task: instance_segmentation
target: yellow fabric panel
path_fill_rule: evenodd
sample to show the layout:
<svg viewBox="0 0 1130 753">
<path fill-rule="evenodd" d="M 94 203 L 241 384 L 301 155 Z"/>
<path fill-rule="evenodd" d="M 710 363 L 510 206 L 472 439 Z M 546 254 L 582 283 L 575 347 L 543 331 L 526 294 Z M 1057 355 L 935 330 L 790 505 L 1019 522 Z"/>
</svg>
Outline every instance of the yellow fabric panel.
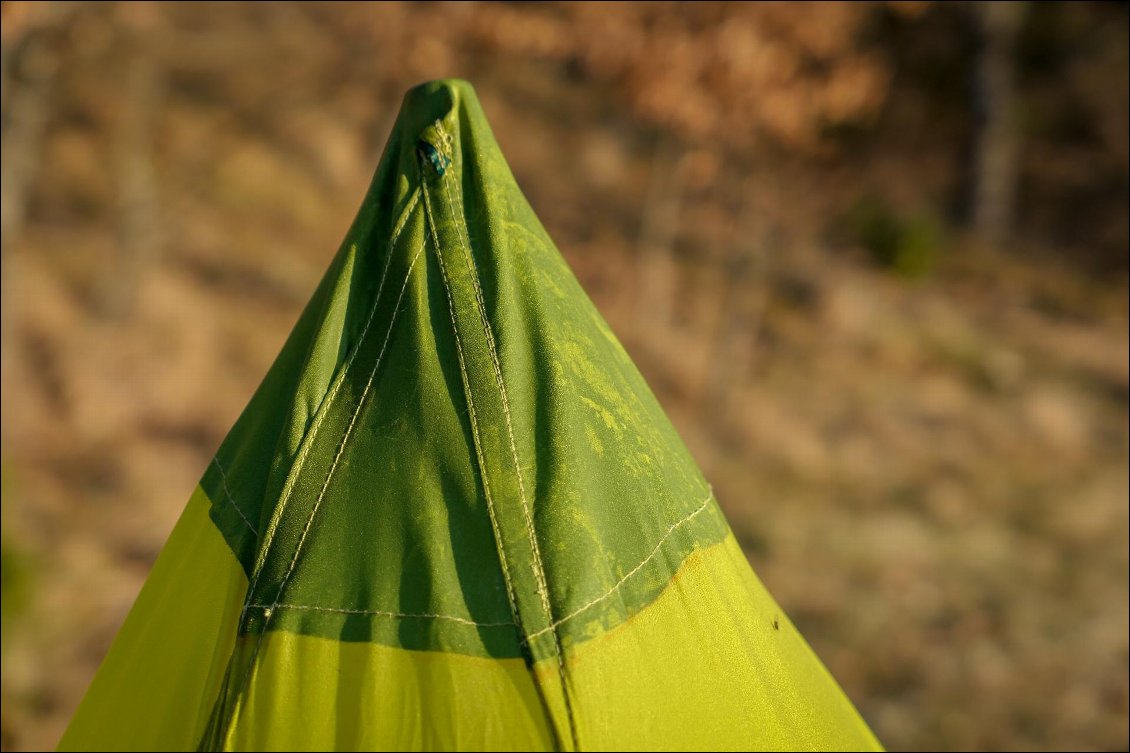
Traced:
<svg viewBox="0 0 1130 753">
<path fill-rule="evenodd" d="M 348 642 L 283 632 L 269 632 L 263 641 L 253 673 L 223 747 L 234 750 L 551 750 L 553 742 L 532 676 L 521 659 L 495 659 L 448 653 L 415 651 L 369 643 Z M 238 650 L 253 650 L 257 636 L 251 636 Z"/>
<path fill-rule="evenodd" d="M 194 750 L 207 723 L 233 649 L 237 623 L 248 583 L 243 570 L 209 516 L 211 504 L 203 490 L 197 488 L 178 522 L 60 744 L 58 750 Z"/>
<path fill-rule="evenodd" d="M 566 653 L 566 668 L 580 748 L 591 750 L 881 750 L 880 745 L 833 679 L 757 578 L 731 534 L 726 540 L 689 557 L 660 597 L 626 623 Z M 553 659 L 538 663 L 537 673 L 556 676 L 559 668 Z M 565 713 L 558 699 L 550 699 L 555 713 Z"/>
</svg>

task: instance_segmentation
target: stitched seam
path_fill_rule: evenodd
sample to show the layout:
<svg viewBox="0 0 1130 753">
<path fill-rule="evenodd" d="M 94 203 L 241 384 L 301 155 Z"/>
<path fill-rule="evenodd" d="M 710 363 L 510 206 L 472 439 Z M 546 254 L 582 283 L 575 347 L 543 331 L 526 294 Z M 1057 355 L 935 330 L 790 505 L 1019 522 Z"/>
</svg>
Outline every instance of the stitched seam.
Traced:
<svg viewBox="0 0 1130 753">
<path fill-rule="evenodd" d="M 456 235 L 464 254 L 475 291 L 477 308 L 482 324 L 487 345 L 500 394 L 512 457 L 518 482 L 525 523 L 535 563 L 534 571 L 537 582 L 540 600 L 544 611 L 551 622 L 553 618 L 548 599 L 547 585 L 525 492 L 524 483 L 517 455 L 508 400 L 493 337 L 485 311 L 485 305 L 471 256 L 458 229 L 458 222 L 447 181 L 443 184 L 450 212 L 457 229 Z"/>
<path fill-rule="evenodd" d="M 292 609 L 296 610 L 326 612 L 350 615 L 373 616 L 409 619 L 428 619 L 445 620 L 476 627 L 507 628 L 515 628 L 515 623 L 511 621 L 503 622 L 479 622 L 457 616 L 449 615 L 425 613 L 403 613 L 380 610 L 368 610 L 339 608 L 310 605 L 303 605 L 279 603 L 273 606 L 264 604 L 251 604 L 248 608 L 259 609 Z"/>
<path fill-rule="evenodd" d="M 419 193 L 417 189 L 394 230 L 388 245 L 385 263 L 372 306 L 365 324 L 345 364 L 337 376 L 311 429 L 300 454 L 292 468 L 283 491 L 280 496 L 279 511 L 269 524 L 266 533 L 267 539 L 263 551 L 263 561 L 258 568 L 247 592 L 247 600 L 241 613 L 242 620 L 253 595 L 275 535 L 277 531 L 277 524 L 282 518 L 296 482 L 322 423 L 358 353 L 376 314 L 397 240 L 411 216 L 419 199 Z"/>
<path fill-rule="evenodd" d="M 713 498 L 712 491 L 699 506 L 685 517 L 670 526 L 649 555 L 623 577 L 605 593 L 575 610 L 568 615 L 558 620 L 546 628 L 528 636 L 525 640 L 529 641 L 544 633 L 554 629 L 608 598 L 658 554 L 666 541 L 675 531 L 705 510 Z"/>
<path fill-rule="evenodd" d="M 418 188 L 388 243 L 386 262 L 369 317 L 364 328 L 345 365 L 340 372 L 315 425 L 312 429 L 299 462 L 292 468 L 289 489 L 293 488 L 294 481 L 301 469 L 301 464 L 314 440 L 314 434 L 328 410 L 346 374 L 359 352 L 379 304 L 385 280 L 398 239 L 418 201 Z M 400 293 L 393 310 L 385 340 L 350 422 L 338 448 L 337 453 L 297 546 L 289 568 L 275 596 L 276 605 L 282 595 L 296 562 L 307 533 L 362 405 L 374 378 L 387 345 L 399 311 L 399 307 L 416 262 L 426 245 L 426 241 L 416 252 L 408 268 Z M 243 687 L 253 669 L 268 629 L 272 610 L 268 608 L 264 612 L 265 621 L 240 680 L 237 692 L 242 692 Z M 264 564 L 287 501 L 288 496 L 283 498 L 282 506 L 275 518 L 276 526 L 268 531 L 269 538 L 264 549 Z M 242 620 L 250 606 L 255 587 L 263 568 L 261 564 L 247 593 L 247 598 L 241 614 Z M 234 713 L 225 720 L 223 736 L 227 735 L 234 717 Z"/>
<path fill-rule="evenodd" d="M 310 528 L 350 438 L 358 416 L 367 398 L 391 337 L 403 297 L 416 262 L 424 248 L 423 244 L 417 251 L 411 262 L 399 295 L 395 304 L 386 335 L 373 368 L 354 409 L 349 422 L 336 451 L 335 455 L 299 540 L 287 572 L 282 581 L 277 592 L 274 603 L 276 605 L 283 592 L 295 567 Z"/>
<path fill-rule="evenodd" d="M 466 368 L 462 346 L 454 311 L 454 300 L 439 246 L 439 242 L 426 183 L 421 183 L 421 189 L 424 199 L 424 205 L 442 280 L 448 300 L 459 366 L 464 383 L 469 415 L 477 458 L 490 520 L 499 552 L 499 558 L 512 614 L 516 625 L 520 626 L 520 616 L 510 574 L 502 536 L 495 512 L 483 455 L 469 377 Z"/>
<path fill-rule="evenodd" d="M 217 456 L 212 461 L 218 469 L 221 475 L 221 483 L 223 491 L 228 501 L 245 524 L 250 531 L 258 538 L 258 532 L 239 506 L 235 501 L 228 484 L 227 475 Z"/>
<path fill-rule="evenodd" d="M 411 262 L 391 317 L 385 339 L 376 361 L 337 449 L 335 456 L 299 540 L 287 571 L 278 589 L 272 606 L 264 608 L 264 624 L 256 642 L 241 683 L 245 681 L 253 668 L 267 631 L 274 611 L 294 570 L 307 535 L 350 436 L 361 408 L 364 404 L 382 359 L 396 321 L 399 307 L 415 264 L 424 248 L 424 243 L 416 253 Z M 245 613 L 250 606 L 249 602 L 244 608 Z"/>
<path fill-rule="evenodd" d="M 339 608 L 314 605 L 305 605 L 278 603 L 273 606 L 262 604 L 249 604 L 247 608 L 270 609 L 281 608 L 358 615 L 382 616 L 391 618 L 447 620 L 478 627 L 516 627 L 516 622 L 478 622 L 457 616 L 431 613 L 403 613 L 384 610 L 370 610 Z M 713 498 L 712 494 L 706 497 L 701 504 L 686 516 L 670 526 L 653 549 L 651 553 L 606 592 L 590 601 L 554 623 L 550 626 L 527 637 L 527 642 L 573 619 L 580 614 L 604 600 L 608 598 L 658 554 L 662 547 L 674 532 L 705 510 Z"/>
<path fill-rule="evenodd" d="M 473 259 L 468 248 L 470 243 L 469 232 L 464 222 L 463 232 L 468 236 L 466 245 L 458 228 L 462 218 L 455 210 L 448 181 L 442 181 L 452 219 L 456 229 L 456 235 L 464 254 L 475 292 L 477 306 L 500 393 L 512 458 L 519 486 L 520 499 L 534 563 L 534 571 L 542 606 L 547 618 L 552 624 L 554 619 L 548 596 L 548 588 L 530 511 L 516 448 L 508 399 L 494 340 L 487 316 L 481 288 Z M 562 648 L 556 631 L 553 627 L 553 641 L 558 667 L 562 693 L 574 746 L 580 747 L 567 681 Z"/>
</svg>

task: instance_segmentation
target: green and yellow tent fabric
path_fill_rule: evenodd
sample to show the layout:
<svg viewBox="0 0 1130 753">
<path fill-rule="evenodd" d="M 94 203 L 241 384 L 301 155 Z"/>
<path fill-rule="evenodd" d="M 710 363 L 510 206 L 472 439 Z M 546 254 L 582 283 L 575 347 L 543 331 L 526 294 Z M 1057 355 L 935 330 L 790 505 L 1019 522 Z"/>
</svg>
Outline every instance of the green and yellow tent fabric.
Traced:
<svg viewBox="0 0 1130 753">
<path fill-rule="evenodd" d="M 879 743 L 751 570 L 701 474 L 630 359 L 582 290 L 524 198 L 499 150 L 475 95 L 464 81 L 439 81 L 409 91 L 369 192 L 339 252 L 266 377 L 205 472 L 59 747 L 64 750 L 363 749 L 877 749 Z"/>
</svg>

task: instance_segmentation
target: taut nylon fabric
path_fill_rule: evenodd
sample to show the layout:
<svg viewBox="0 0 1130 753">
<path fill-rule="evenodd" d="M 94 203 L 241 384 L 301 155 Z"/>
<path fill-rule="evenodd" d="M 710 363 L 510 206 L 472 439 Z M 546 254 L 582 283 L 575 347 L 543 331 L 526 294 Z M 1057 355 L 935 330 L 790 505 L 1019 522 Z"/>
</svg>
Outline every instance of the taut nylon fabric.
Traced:
<svg viewBox="0 0 1130 753">
<path fill-rule="evenodd" d="M 178 749 L 367 749 L 878 748 L 853 707 L 750 570 L 705 480 L 633 363 L 579 285 L 517 186 L 469 83 L 445 79 L 410 90 L 357 219 L 275 362 L 218 451 L 161 559 L 180 566 L 157 566 L 63 743 L 69 749 L 124 743 Z M 145 594 L 180 594 L 176 625 L 161 616 L 168 602 Z M 201 711 L 177 724 L 172 698 Z M 123 721 L 142 713 L 148 722 L 131 727 Z"/>
</svg>

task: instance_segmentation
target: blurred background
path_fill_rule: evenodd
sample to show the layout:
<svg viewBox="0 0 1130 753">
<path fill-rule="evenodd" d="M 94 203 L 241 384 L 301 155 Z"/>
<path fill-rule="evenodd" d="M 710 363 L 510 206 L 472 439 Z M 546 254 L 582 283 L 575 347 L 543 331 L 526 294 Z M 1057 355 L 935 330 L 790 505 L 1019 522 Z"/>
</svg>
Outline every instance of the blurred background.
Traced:
<svg viewBox="0 0 1130 753">
<path fill-rule="evenodd" d="M 55 744 L 206 464 L 272 361 L 352 221 L 407 87 L 450 74 L 472 80 L 517 178 L 552 236 L 649 381 L 708 475 L 753 566 L 891 749 L 1127 749 L 1128 683 L 1128 7 L 1126 3 L 585 4 L 3 3 L 2 297 L 3 417 L 2 748 L 27 751 Z"/>
</svg>

